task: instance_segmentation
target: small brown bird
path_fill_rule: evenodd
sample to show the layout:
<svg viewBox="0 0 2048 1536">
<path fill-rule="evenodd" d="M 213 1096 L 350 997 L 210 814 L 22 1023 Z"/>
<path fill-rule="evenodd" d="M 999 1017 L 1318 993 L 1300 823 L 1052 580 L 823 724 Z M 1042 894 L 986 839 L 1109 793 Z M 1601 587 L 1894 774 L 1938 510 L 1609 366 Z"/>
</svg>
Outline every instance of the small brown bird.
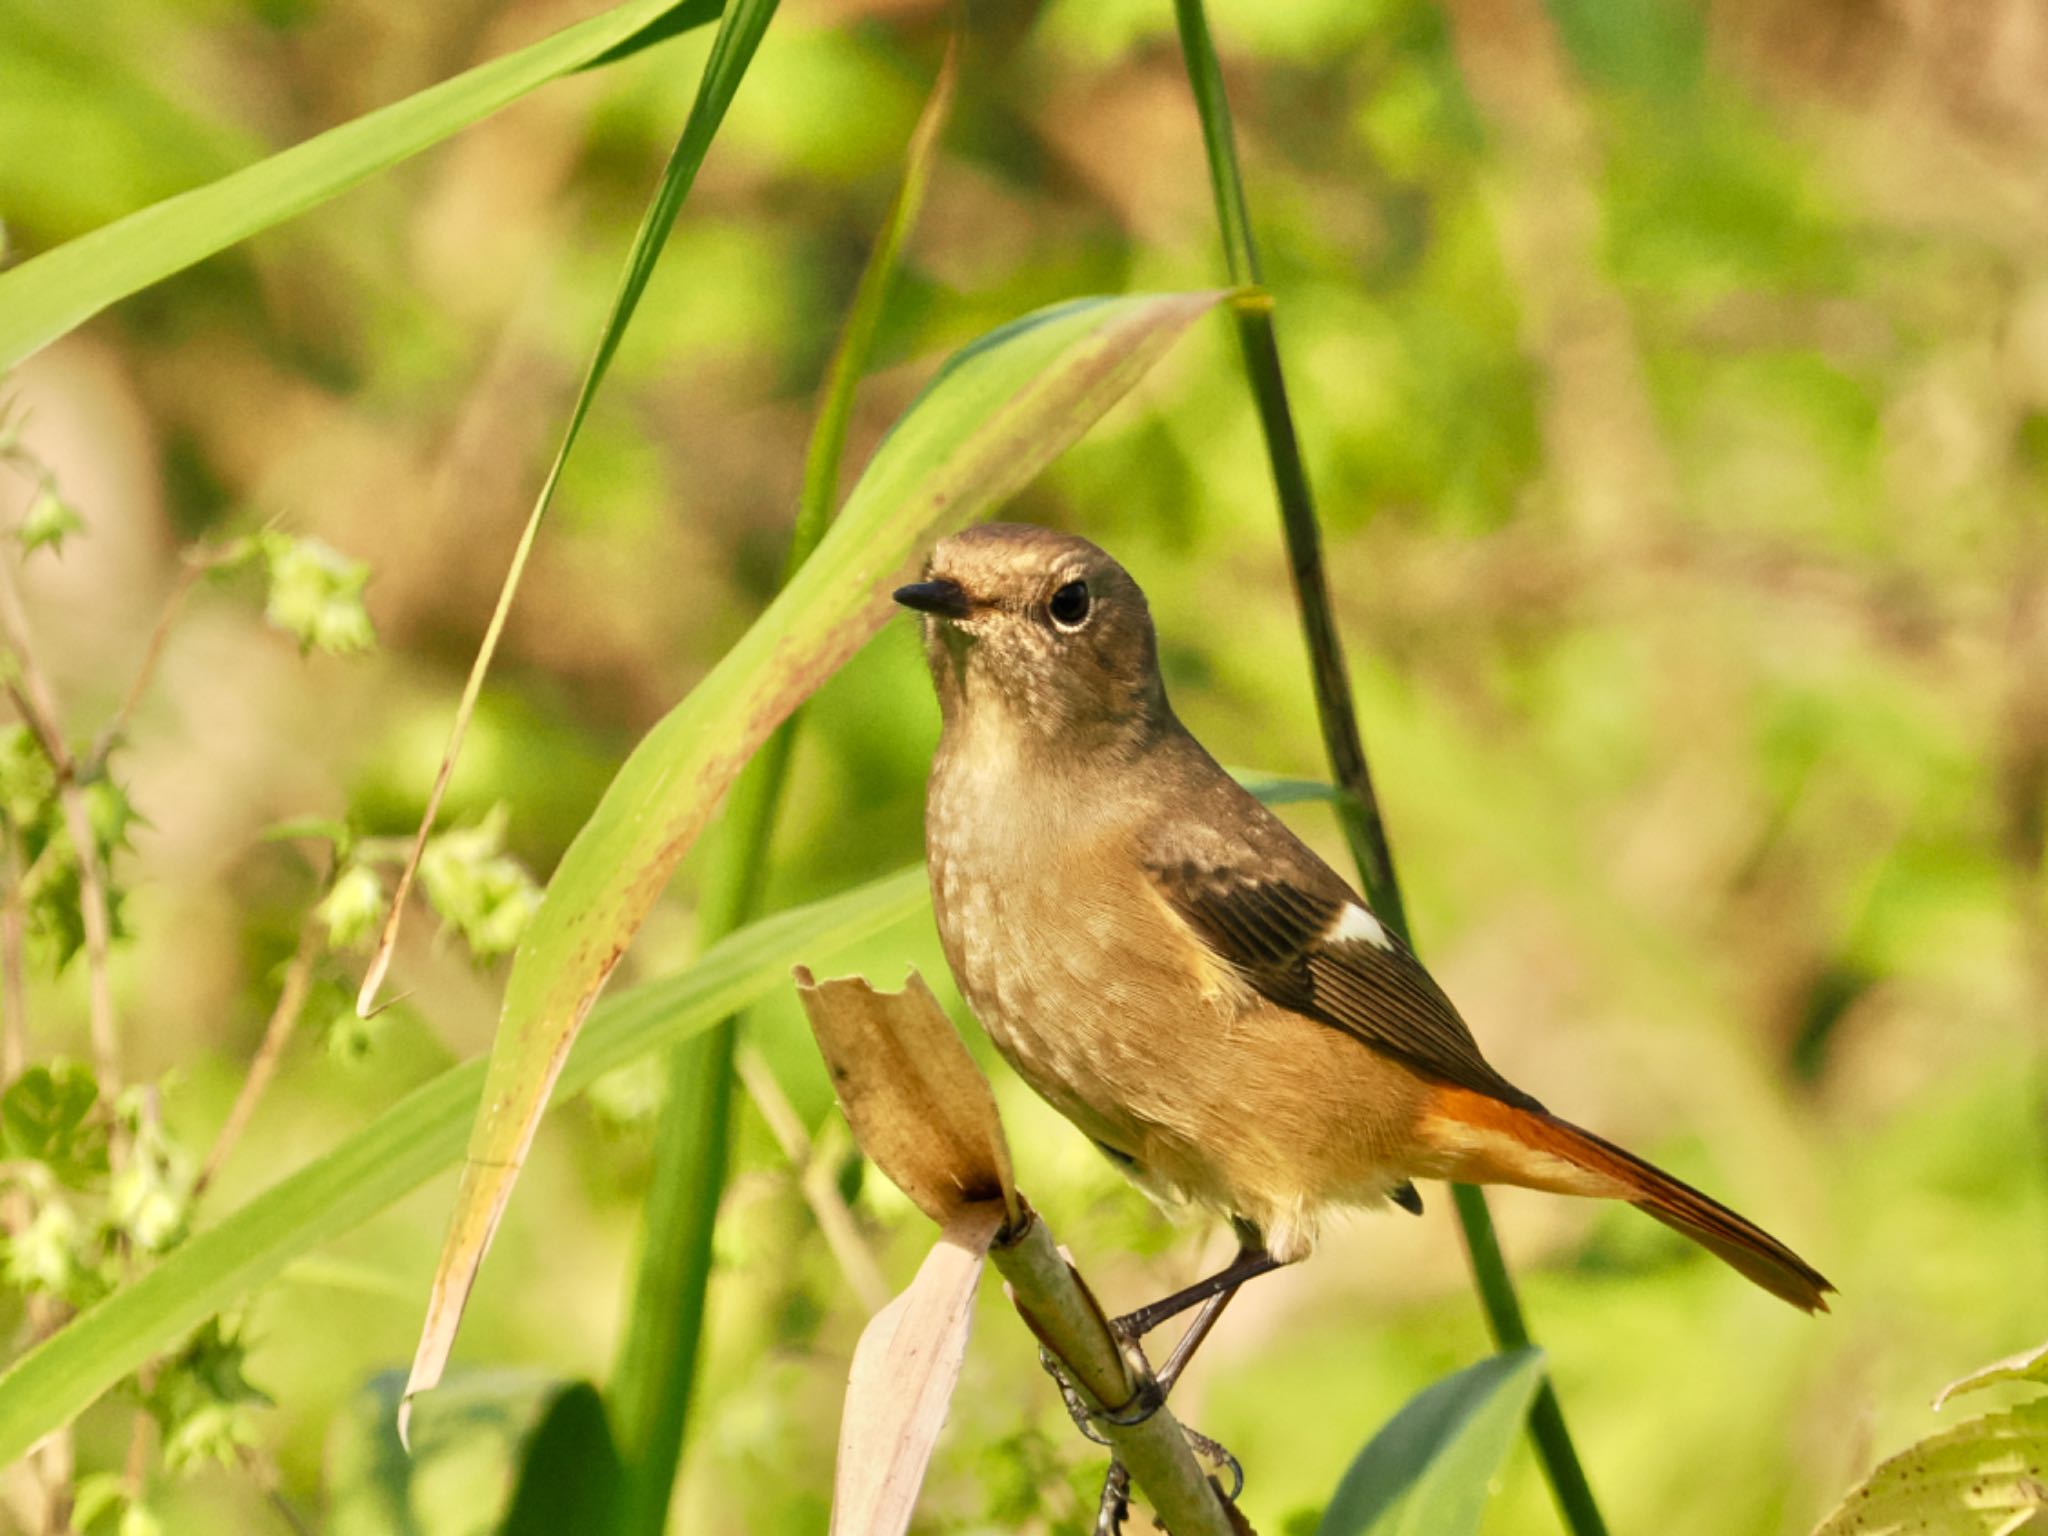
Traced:
<svg viewBox="0 0 2048 1536">
<path fill-rule="evenodd" d="M 1357 893 L 1219 766 L 1176 719 L 1164 693 L 1147 601 L 1123 568 L 1090 542 L 1035 527 L 997 523 L 940 542 L 922 579 L 894 596 L 925 616 L 925 647 L 944 716 L 927 806 L 927 855 L 939 932 L 957 982 L 1004 1056 L 1025 1080 L 1151 1194 L 1211 1208 L 1235 1221 L 1246 1250 L 1224 1274 L 1133 1316 L 1136 1333 L 1202 1299 L 1215 1310 L 1242 1279 L 1308 1255 L 1326 1211 L 1394 1202 L 1420 1209 L 1411 1181 L 1423 1177 L 1625 1200 L 1701 1244 L 1768 1291 L 1805 1310 L 1824 1309 L 1829 1282 L 1784 1245 L 1736 1213 L 1616 1146 L 1557 1117 L 1494 1070 L 1443 990 Z"/>
</svg>

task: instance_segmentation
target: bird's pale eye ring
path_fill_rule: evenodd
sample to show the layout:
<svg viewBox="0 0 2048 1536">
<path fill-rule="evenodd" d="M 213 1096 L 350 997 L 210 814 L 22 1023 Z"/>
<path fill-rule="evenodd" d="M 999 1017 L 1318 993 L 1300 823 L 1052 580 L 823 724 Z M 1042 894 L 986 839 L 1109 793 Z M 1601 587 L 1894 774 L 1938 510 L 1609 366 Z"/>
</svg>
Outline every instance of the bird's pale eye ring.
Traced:
<svg viewBox="0 0 2048 1536">
<path fill-rule="evenodd" d="M 1047 611 L 1053 622 L 1060 629 L 1070 632 L 1077 630 L 1086 623 L 1092 608 L 1091 594 L 1085 581 L 1075 580 L 1065 584 L 1055 591 L 1048 603 Z"/>
</svg>

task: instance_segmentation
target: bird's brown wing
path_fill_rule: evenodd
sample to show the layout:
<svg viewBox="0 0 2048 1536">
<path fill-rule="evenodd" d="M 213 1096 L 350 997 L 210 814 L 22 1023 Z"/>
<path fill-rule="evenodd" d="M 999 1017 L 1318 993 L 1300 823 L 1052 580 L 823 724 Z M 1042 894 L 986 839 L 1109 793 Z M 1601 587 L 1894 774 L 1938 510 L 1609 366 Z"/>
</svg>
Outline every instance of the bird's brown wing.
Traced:
<svg viewBox="0 0 2048 1536">
<path fill-rule="evenodd" d="M 1491 1068 L 1450 1000 L 1401 940 L 1380 925 L 1346 884 L 1261 805 L 1246 796 L 1223 818 L 1204 820 L 1195 835 L 1185 835 L 1188 825 L 1162 827 L 1144 856 L 1146 870 L 1162 897 L 1206 946 L 1266 999 L 1350 1035 L 1428 1076 L 1527 1109 L 1541 1106 Z"/>
</svg>

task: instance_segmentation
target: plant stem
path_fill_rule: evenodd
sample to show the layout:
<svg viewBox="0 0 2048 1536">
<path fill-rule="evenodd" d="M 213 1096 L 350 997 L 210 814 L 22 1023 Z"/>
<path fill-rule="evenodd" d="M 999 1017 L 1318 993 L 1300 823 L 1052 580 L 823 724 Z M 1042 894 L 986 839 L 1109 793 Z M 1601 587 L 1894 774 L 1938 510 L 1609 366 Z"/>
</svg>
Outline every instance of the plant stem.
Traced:
<svg viewBox="0 0 2048 1536">
<path fill-rule="evenodd" d="M 1237 329 L 1269 456 L 1326 749 L 1336 783 L 1349 794 L 1337 809 L 1368 899 L 1379 918 L 1413 947 L 1393 860 L 1369 774 L 1323 563 L 1319 523 L 1289 404 L 1270 302 L 1250 301 L 1236 306 Z M 1182 49 L 1198 111 L 1230 277 L 1239 285 L 1257 285 L 1260 279 L 1224 83 L 1201 0 L 1174 0 Z M 1488 1327 L 1499 1348 L 1527 1346 L 1530 1338 L 1484 1195 L 1475 1186 L 1453 1185 L 1454 1201 Z M 1605 1528 L 1567 1427 L 1554 1389 L 1547 1377 L 1530 1411 L 1530 1433 L 1568 1529 L 1578 1536 L 1604 1536 Z"/>
<path fill-rule="evenodd" d="M 1042 1346 L 1056 1359 L 1063 1376 L 1091 1398 L 1090 1408 L 1119 1409 L 1134 1401 L 1142 1388 L 1133 1360 L 1103 1315 L 1093 1293 L 1068 1261 L 1037 1214 L 1027 1209 L 1023 1222 L 999 1234 L 988 1255 L 1009 1285 L 1012 1302 Z M 1090 1421 L 1159 1513 L 1160 1526 L 1181 1536 L 1221 1536 L 1250 1529 L 1234 1521 L 1221 1494 L 1198 1464 L 1187 1437 L 1166 1404 L 1128 1425 L 1111 1416 Z"/>
<path fill-rule="evenodd" d="M 692 1394 L 709 1271 L 711 1236 L 728 1169 L 730 1110 L 739 1020 L 731 1018 L 671 1054 L 668 1099 L 657 1134 L 654 1170 L 644 1209 L 640 1265 L 628 1330 L 613 1376 L 612 1399 L 627 1484 L 622 1532 L 658 1536 L 665 1524 Z M 784 586 L 817 547 L 830 523 L 855 388 L 866 367 L 888 287 L 922 197 L 936 138 L 950 104 L 957 51 L 950 46 L 935 89 L 909 143 L 904 177 L 862 275 L 845 325 L 827 369 L 782 578 Z M 766 741 L 735 783 L 728 799 L 725 843 L 709 871 L 699 913 L 699 937 L 708 946 L 744 925 L 761 907 L 770 846 L 801 716 L 793 713 Z M 848 1241 L 860 1246 L 850 1215 L 840 1224 L 811 1179 L 805 1177 L 805 1191 L 843 1262 Z M 869 1301 L 879 1282 L 870 1256 L 865 1274 L 851 1261 L 848 1273 Z"/>
<path fill-rule="evenodd" d="M 713 1235 L 726 1176 L 737 1020 L 729 1018 L 670 1052 L 667 1099 L 645 1211 L 633 1306 L 612 1386 L 612 1404 L 624 1474 L 619 1531 L 658 1536 L 666 1527 L 700 1349 Z"/>
<path fill-rule="evenodd" d="M 762 1116 L 795 1174 L 797 1185 L 842 1272 L 864 1310 L 871 1315 L 887 1305 L 893 1293 L 836 1180 L 836 1158 L 814 1142 L 759 1048 L 743 1042 L 736 1053 L 735 1068 L 739 1081 Z"/>
<path fill-rule="evenodd" d="M 38 741 L 54 772 L 59 809 L 78 864 L 81 915 L 87 963 L 90 1036 L 100 1093 L 111 1103 L 120 1092 L 120 1053 L 110 974 L 111 912 L 89 813 L 82 794 L 78 765 L 66 743 L 56 697 L 34 656 L 25 613 L 9 567 L 0 561 L 0 633 L 16 656 L 20 684 L 11 688 L 16 705 Z M 117 1137 L 114 1152 L 118 1162 L 121 1148 Z"/>
<path fill-rule="evenodd" d="M 196 1200 L 212 1182 L 239 1139 L 276 1072 L 310 993 L 313 969 L 322 948 L 321 924 L 316 912 L 310 912 L 303 923 L 294 954 L 285 969 L 279 995 L 246 1076 L 193 1184 L 192 1198 Z"/>
</svg>

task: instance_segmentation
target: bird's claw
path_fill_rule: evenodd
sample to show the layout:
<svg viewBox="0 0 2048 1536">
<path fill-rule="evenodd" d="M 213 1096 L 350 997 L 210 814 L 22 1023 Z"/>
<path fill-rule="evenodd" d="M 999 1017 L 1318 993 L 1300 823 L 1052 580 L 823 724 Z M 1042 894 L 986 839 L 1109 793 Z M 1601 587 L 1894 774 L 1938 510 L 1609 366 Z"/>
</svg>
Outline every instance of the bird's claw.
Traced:
<svg viewBox="0 0 2048 1536">
<path fill-rule="evenodd" d="M 1183 1425 L 1182 1430 L 1199 1461 L 1214 1468 L 1210 1475 L 1225 1503 L 1233 1505 L 1244 1489 L 1245 1479 L 1241 1462 L 1219 1442 Z M 1099 1500 L 1093 1536 L 1122 1536 L 1129 1512 L 1130 1482 L 1128 1470 L 1121 1461 L 1113 1459 L 1105 1476 Z M 1226 1474 L 1227 1482 L 1217 1479 L 1215 1473 Z"/>
<path fill-rule="evenodd" d="M 1112 1443 L 1096 1425 L 1101 1422 L 1128 1429 L 1144 1422 L 1164 1407 L 1169 1389 L 1144 1364 L 1142 1356 L 1131 1350 L 1138 1385 L 1129 1401 L 1114 1410 L 1093 1408 L 1073 1383 L 1058 1358 L 1048 1347 L 1040 1346 L 1040 1364 L 1057 1386 L 1070 1420 L 1086 1439 L 1108 1448 Z M 1093 1536 L 1123 1536 L 1130 1500 L 1130 1474 L 1121 1461 L 1113 1458 L 1103 1482 Z M 1182 1424 L 1181 1429 L 1198 1460 L 1227 1476 L 1227 1487 L 1219 1480 L 1216 1485 L 1226 1502 L 1234 1502 L 1243 1489 L 1245 1480 L 1241 1462 L 1219 1442 Z M 1122 1331 L 1122 1319 L 1112 1323 L 1127 1344 L 1135 1342 Z"/>
<path fill-rule="evenodd" d="M 1228 1488 L 1218 1485 L 1225 1502 L 1234 1503 L 1243 1490 L 1245 1482 L 1242 1464 L 1226 1447 L 1214 1439 L 1182 1425 L 1182 1430 L 1199 1460 L 1214 1464 L 1216 1471 L 1228 1473 Z"/>
<path fill-rule="evenodd" d="M 1123 1536 L 1124 1524 L 1129 1512 L 1129 1472 L 1120 1461 L 1112 1460 L 1104 1480 L 1099 1501 L 1094 1536 Z"/>
<path fill-rule="evenodd" d="M 1085 1401 L 1052 1351 L 1041 1344 L 1040 1365 L 1054 1380 L 1070 1418 L 1083 1435 L 1098 1444 L 1110 1443 L 1092 1426 L 1098 1421 L 1126 1428 L 1140 1425 L 1157 1413 L 1166 1401 L 1166 1390 L 1139 1357 L 1133 1361 L 1136 1386 L 1130 1399 L 1116 1408 L 1093 1408 Z"/>
<path fill-rule="evenodd" d="M 1041 1366 L 1054 1382 L 1060 1394 L 1064 1407 L 1077 1430 L 1086 1438 L 1099 1445 L 1107 1446 L 1111 1443 L 1093 1424 L 1095 1414 L 1068 1378 L 1058 1359 L 1049 1348 L 1041 1345 L 1039 1353 Z"/>
</svg>

